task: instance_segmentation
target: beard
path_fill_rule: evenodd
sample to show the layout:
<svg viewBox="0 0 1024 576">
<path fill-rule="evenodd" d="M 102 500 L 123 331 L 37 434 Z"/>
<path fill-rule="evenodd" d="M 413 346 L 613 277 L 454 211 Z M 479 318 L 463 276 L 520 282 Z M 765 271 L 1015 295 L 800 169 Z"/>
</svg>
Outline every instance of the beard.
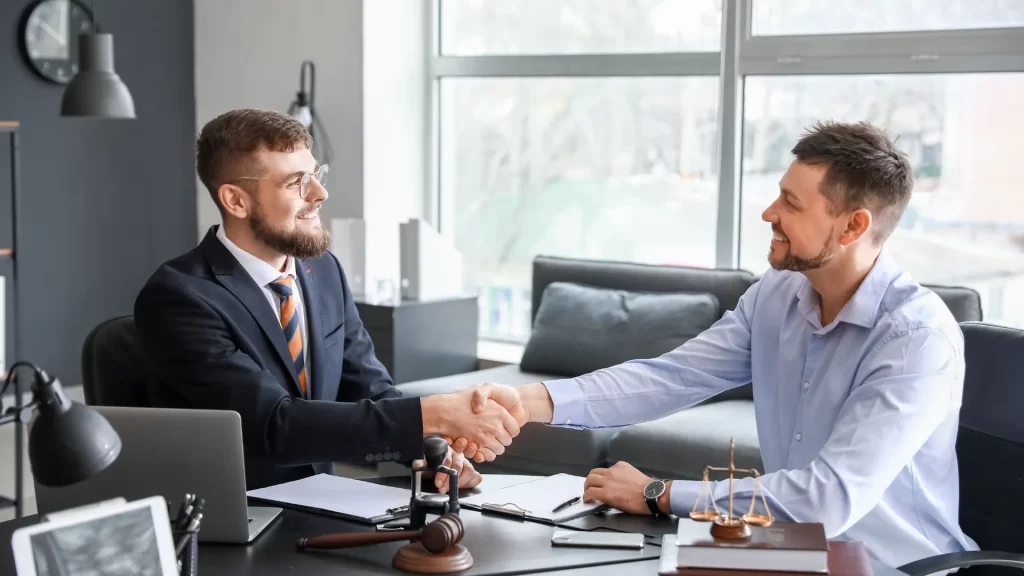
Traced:
<svg viewBox="0 0 1024 576">
<path fill-rule="evenodd" d="M 830 228 L 827 238 L 821 250 L 815 257 L 807 259 L 797 256 L 788 248 L 784 257 L 780 260 L 776 262 L 772 262 L 769 251 L 769 263 L 773 269 L 789 271 L 802 272 L 821 268 L 830 262 L 834 255 L 834 250 L 832 238 L 833 229 Z"/>
<path fill-rule="evenodd" d="M 315 258 L 323 255 L 329 247 L 331 239 L 330 232 L 321 225 L 317 231 L 307 232 L 297 229 L 290 232 L 284 232 L 276 229 L 268 223 L 259 204 L 257 204 L 255 212 L 250 222 L 255 239 L 281 254 L 299 259 Z"/>
</svg>

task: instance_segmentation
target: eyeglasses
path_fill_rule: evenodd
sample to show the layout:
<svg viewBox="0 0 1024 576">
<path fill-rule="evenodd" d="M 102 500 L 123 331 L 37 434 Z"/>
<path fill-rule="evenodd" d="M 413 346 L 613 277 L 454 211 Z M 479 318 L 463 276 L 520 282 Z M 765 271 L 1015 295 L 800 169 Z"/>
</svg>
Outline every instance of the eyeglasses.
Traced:
<svg viewBox="0 0 1024 576">
<path fill-rule="evenodd" d="M 261 180 L 285 185 L 287 189 L 293 190 L 297 188 L 300 199 L 305 199 L 308 194 L 310 181 L 314 178 L 318 181 L 321 186 L 325 185 L 327 176 L 329 172 L 329 165 L 323 164 L 313 173 L 307 172 L 288 181 L 280 181 L 257 177 L 239 177 L 234 180 Z"/>
</svg>

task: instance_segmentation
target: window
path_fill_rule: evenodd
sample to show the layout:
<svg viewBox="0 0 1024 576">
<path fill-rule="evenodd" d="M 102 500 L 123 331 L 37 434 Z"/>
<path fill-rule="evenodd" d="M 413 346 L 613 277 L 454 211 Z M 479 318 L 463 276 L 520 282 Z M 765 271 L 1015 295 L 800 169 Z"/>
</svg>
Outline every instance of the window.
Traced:
<svg viewBox="0 0 1024 576">
<path fill-rule="evenodd" d="M 441 82 L 442 197 L 453 203 L 454 235 L 469 286 L 480 288 L 486 334 L 524 340 L 529 334 L 531 265 L 537 254 L 714 267 L 717 181 L 714 171 L 717 142 L 717 78 L 556 78 L 446 79 Z"/>
<path fill-rule="evenodd" d="M 452 238 L 463 257 L 466 288 L 480 295 L 482 337 L 524 342 L 530 334 L 532 260 L 539 254 L 597 259 L 766 271 L 770 228 L 760 214 L 774 198 L 797 138 L 818 120 L 868 120 L 889 130 L 912 159 L 916 184 L 912 201 L 887 246 L 899 263 L 921 283 L 969 286 L 980 291 L 986 320 L 1024 327 L 1024 301 L 1009 296 L 1024 291 L 1024 200 L 1016 177 L 1024 112 L 1024 0 L 865 0 L 856 3 L 792 0 L 436 0 L 432 93 L 435 121 L 431 155 L 436 161 L 428 204 L 442 233 Z"/>
<path fill-rule="evenodd" d="M 441 6 L 441 52 L 446 55 L 468 56 L 491 55 L 697 52 L 719 50 L 721 30 L 721 0 L 445 0 Z"/>
<path fill-rule="evenodd" d="M 855 2 L 830 2 L 818 0 L 753 0 L 752 31 L 753 35 L 793 35 L 867 33 L 1017 27 L 1024 26 L 1024 1 L 1018 0 L 859 0 Z"/>
<path fill-rule="evenodd" d="M 1014 296 L 1024 290 L 1024 200 L 1016 173 L 1020 152 L 1019 135 L 1024 132 L 1024 109 L 1019 105 L 1024 93 L 1024 74 L 975 74 L 967 75 L 931 75 L 748 77 L 745 92 L 741 227 L 741 267 L 760 274 L 768 267 L 766 257 L 771 235 L 770 226 L 761 220 L 761 212 L 778 195 L 778 182 L 792 159 L 790 150 L 805 128 L 819 119 L 867 120 L 888 130 L 911 159 L 915 175 L 915 192 L 899 226 L 885 245 L 897 262 L 919 282 L 973 287 L 981 292 L 986 318 L 1024 327 L 1024 308 Z"/>
</svg>

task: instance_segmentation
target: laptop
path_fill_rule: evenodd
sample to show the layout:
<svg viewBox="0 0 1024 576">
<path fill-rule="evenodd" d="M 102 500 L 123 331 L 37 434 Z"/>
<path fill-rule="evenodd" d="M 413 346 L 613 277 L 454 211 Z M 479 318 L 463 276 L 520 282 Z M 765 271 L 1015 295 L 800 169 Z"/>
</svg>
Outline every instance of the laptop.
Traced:
<svg viewBox="0 0 1024 576">
<path fill-rule="evenodd" d="M 131 501 L 157 495 L 163 496 L 170 505 L 170 516 L 173 521 L 187 492 L 205 498 L 199 534 L 200 542 L 250 543 L 281 514 L 281 508 L 247 506 L 241 422 L 239 414 L 235 411 L 95 406 L 93 408 L 107 419 L 122 439 L 122 452 L 110 467 L 93 477 L 74 485 L 62 487 L 35 485 L 38 513 L 43 515 L 118 497 Z"/>
</svg>

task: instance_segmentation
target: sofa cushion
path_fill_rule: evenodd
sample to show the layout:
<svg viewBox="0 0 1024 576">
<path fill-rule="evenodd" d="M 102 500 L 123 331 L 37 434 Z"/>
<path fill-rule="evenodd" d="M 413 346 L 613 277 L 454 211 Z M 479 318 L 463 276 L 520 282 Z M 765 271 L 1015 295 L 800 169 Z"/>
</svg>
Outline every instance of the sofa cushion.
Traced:
<svg viewBox="0 0 1024 576">
<path fill-rule="evenodd" d="M 577 376 L 633 359 L 657 357 L 676 348 L 711 326 L 721 316 L 717 298 L 709 293 L 649 293 L 599 288 L 572 283 L 554 282 L 546 287 L 521 363 L 522 370 L 571 377 Z"/>
<path fill-rule="evenodd" d="M 728 400 L 693 407 L 654 421 L 622 428 L 610 441 L 607 456 L 609 465 L 619 461 L 626 461 L 653 477 L 667 479 L 700 480 L 705 466 L 727 467 L 729 463 L 729 438 L 735 439 L 735 464 L 741 468 L 756 468 L 760 473 L 764 473 L 758 442 L 753 402 L 749 400 Z"/>
<path fill-rule="evenodd" d="M 499 458 L 492 463 L 479 464 L 475 467 L 483 473 L 524 472 L 547 475 L 563 472 L 584 476 L 593 468 L 603 466 L 607 455 L 607 445 L 616 430 L 581 430 L 557 428 L 537 423 L 529 423 L 521 429 L 520 434 Z M 480 371 L 402 384 L 396 387 L 407 397 L 420 397 L 434 394 L 454 392 L 471 386 L 488 382 L 515 385 L 553 379 L 554 375 L 525 372 L 516 365 L 506 365 Z"/>
<path fill-rule="evenodd" d="M 553 282 L 568 282 L 612 289 L 651 292 L 666 292 L 713 293 L 718 300 L 722 311 L 734 309 L 739 299 L 758 279 L 750 271 L 731 269 L 716 269 L 567 258 L 539 256 L 533 260 L 532 277 L 532 315 L 536 318 L 545 288 Z"/>
</svg>

